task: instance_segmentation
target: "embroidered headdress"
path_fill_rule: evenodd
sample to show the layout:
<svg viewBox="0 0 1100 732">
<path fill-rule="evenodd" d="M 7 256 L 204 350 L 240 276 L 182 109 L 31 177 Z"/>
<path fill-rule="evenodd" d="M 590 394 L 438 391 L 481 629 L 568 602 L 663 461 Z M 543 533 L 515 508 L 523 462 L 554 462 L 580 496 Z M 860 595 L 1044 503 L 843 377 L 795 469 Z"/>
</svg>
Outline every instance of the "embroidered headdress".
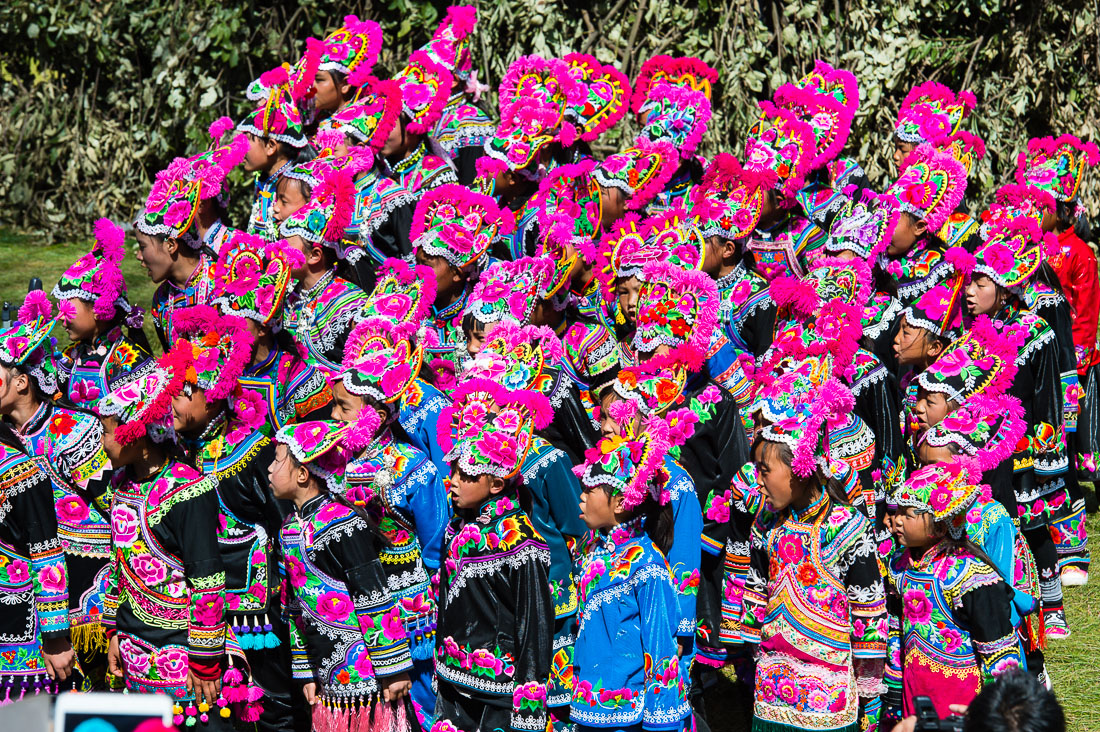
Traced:
<svg viewBox="0 0 1100 732">
<path fill-rule="evenodd" d="M 381 150 L 393 128 L 397 123 L 403 108 L 402 88 L 397 81 L 368 77 L 364 82 L 354 102 L 339 109 L 321 123 L 320 129 L 329 129 L 341 133 L 348 139 L 376 153 Z"/>
<path fill-rule="evenodd" d="M 630 148 L 607 158 L 592 170 L 592 176 L 603 188 L 617 188 L 623 192 L 628 210 L 642 209 L 659 193 L 674 175 L 679 166 L 679 154 L 671 144 L 664 140 L 653 141 L 639 137 Z"/>
<path fill-rule="evenodd" d="M 815 151 L 810 167 L 814 169 L 822 167 L 838 156 L 846 143 L 850 133 L 855 111 L 855 107 L 845 103 L 832 94 L 821 92 L 814 88 L 809 88 L 796 84 L 785 84 L 776 91 L 774 98 L 775 105 L 791 111 L 812 129 L 815 141 Z M 858 89 L 856 95 L 856 105 L 858 105 Z"/>
<path fill-rule="evenodd" d="M 492 197 L 474 192 L 458 184 L 447 184 L 432 189 L 417 202 L 410 234 L 414 249 L 420 249 L 430 256 L 442 257 L 453 267 L 460 270 L 478 262 L 498 235 L 509 235 L 515 227 L 514 216 L 507 208 L 501 208 Z"/>
<path fill-rule="evenodd" d="M 445 15 L 429 41 L 422 49 L 434 60 L 443 65 L 458 79 L 465 80 L 469 78 L 473 69 L 470 47 L 470 37 L 476 25 L 477 19 L 476 7 L 469 5 L 448 7 Z"/>
<path fill-rule="evenodd" d="M 662 420 L 653 420 L 645 429 L 630 439 L 614 435 L 602 437 L 595 447 L 586 450 L 584 463 L 572 469 L 587 489 L 607 488 L 612 496 L 623 496 L 622 508 L 629 511 L 643 504 L 648 496 L 661 504 L 669 503 L 670 495 L 664 488 L 667 483 L 668 475 L 664 467 L 664 457 L 669 451 L 667 427 Z"/>
<path fill-rule="evenodd" d="M 571 53 L 563 57 L 572 75 L 584 92 L 583 101 L 569 105 L 565 113 L 576 129 L 577 138 L 587 142 L 593 142 L 605 131 L 615 126 L 627 112 L 631 90 L 629 79 L 613 65 L 600 63 L 595 57 L 587 54 Z"/>
<path fill-rule="evenodd" d="M 352 170 L 345 168 L 329 172 L 312 192 L 306 205 L 289 216 L 281 225 L 279 231 L 281 236 L 288 239 L 293 236 L 298 236 L 308 243 L 335 249 L 339 255 L 343 255 L 345 231 L 353 216 L 355 203 L 355 189 Z"/>
<path fill-rule="evenodd" d="M 441 116 L 450 94 L 453 83 L 453 76 L 447 67 L 435 60 L 426 51 L 418 50 L 412 53 L 406 66 L 394 79 L 400 85 L 404 114 L 408 117 L 407 132 L 414 134 L 428 134 Z"/>
<path fill-rule="evenodd" d="M 216 269 L 217 279 L 211 304 L 219 308 L 223 314 L 247 318 L 263 325 L 271 324 L 276 330 L 280 327 L 282 307 L 291 278 L 290 272 L 295 266 L 292 259 L 296 254 L 301 259 L 301 253 L 289 247 L 273 245 L 258 237 L 237 230 L 223 246 Z"/>
<path fill-rule="evenodd" d="M 908 303 L 903 303 L 904 307 L 903 313 L 909 325 L 925 329 L 937 337 L 952 339 L 957 337 L 963 324 L 962 315 L 966 281 L 964 272 L 958 271 L 953 275 L 949 275 Z"/>
<path fill-rule="evenodd" d="M 349 456 L 343 448 L 343 441 L 351 427 L 348 423 L 332 420 L 302 422 L 284 426 L 275 434 L 274 441 L 287 446 L 288 450 L 297 462 L 306 467 L 308 471 L 326 484 L 328 490 L 341 493 L 344 487 L 344 474 Z"/>
<path fill-rule="evenodd" d="M 249 363 L 254 338 L 244 319 L 233 315 L 223 315 L 212 305 L 196 305 L 176 312 L 174 316 L 174 328 L 179 337 L 171 350 L 160 359 L 159 365 L 177 377 L 182 374 L 182 382 L 204 390 L 208 399 L 214 400 L 231 397 L 238 388 L 238 380 Z"/>
<path fill-rule="evenodd" d="M 841 103 L 846 110 L 849 118 L 853 118 L 858 109 L 860 97 L 858 82 L 855 76 L 849 71 L 836 68 L 826 62 L 819 60 L 815 60 L 814 68 L 795 83 L 797 87 L 820 94 L 832 96 L 836 101 Z"/>
<path fill-rule="evenodd" d="M 938 231 L 951 213 L 958 207 L 966 191 L 966 170 L 951 154 L 939 151 L 930 145 L 919 145 L 906 158 L 898 179 L 886 190 L 885 195 L 893 197 L 902 211 L 909 212 L 919 220 L 924 220 L 929 231 Z"/>
<path fill-rule="evenodd" d="M 427 317 L 435 300 L 436 286 L 434 275 L 429 267 L 422 265 L 414 265 L 399 259 L 387 258 L 378 269 L 378 279 L 364 306 L 363 318 L 377 317 L 390 320 L 395 323 L 404 322 L 419 326 Z"/>
<path fill-rule="evenodd" d="M 643 63 L 635 82 L 632 104 L 634 112 L 638 113 L 649 97 L 651 88 L 662 83 L 666 83 L 687 88 L 702 93 L 708 101 L 712 99 L 712 88 L 718 78 L 718 72 L 696 57 L 673 57 L 665 55 L 656 55 Z"/>
<path fill-rule="evenodd" d="M 65 306 L 59 303 L 72 299 L 78 299 L 92 302 L 95 315 L 98 320 L 111 321 L 121 312 L 127 316 L 128 323 L 140 328 L 141 310 L 128 303 L 126 282 L 120 268 L 125 256 L 125 234 L 122 228 L 105 218 L 96 220 L 94 227 L 95 242 L 90 252 L 80 258 L 64 272 L 51 294 L 58 300 L 61 317 L 65 317 Z"/>
<path fill-rule="evenodd" d="M 895 133 L 899 140 L 909 143 L 936 143 L 958 131 L 962 121 L 976 107 L 976 97 L 968 91 L 960 91 L 957 95 L 944 85 L 933 81 L 928 81 L 913 88 L 904 99 L 898 114 Z"/>
<path fill-rule="evenodd" d="M 854 406 L 854 398 L 850 390 L 834 378 L 830 378 L 816 390 L 808 400 L 798 406 L 794 414 L 764 427 L 760 435 L 765 440 L 787 444 L 792 450 L 793 456 L 791 468 L 794 473 L 802 477 L 809 477 L 819 468 L 828 476 L 834 472 L 829 453 L 829 423 L 838 421 L 849 414 Z"/>
<path fill-rule="evenodd" d="M 651 353 L 663 344 L 671 349 L 666 362 L 685 366 L 693 371 L 699 371 L 705 360 L 711 336 L 717 326 L 719 299 L 716 282 L 702 271 L 688 271 L 668 263 L 658 262 L 647 266 L 643 273 L 643 285 L 639 293 L 637 327 L 633 340 L 634 347 L 640 352 Z"/>
<path fill-rule="evenodd" d="M 647 363 L 636 366 L 632 366 L 621 369 L 612 385 L 616 394 L 629 403 L 644 416 L 665 414 L 671 407 L 682 402 L 688 373 L 683 367 L 659 368 Z"/>
<path fill-rule="evenodd" d="M 464 474 L 475 478 L 486 474 L 507 479 L 519 473 L 532 443 L 534 431 L 547 427 L 552 412 L 544 395 L 530 391 L 509 391 L 491 381 L 475 380 L 461 385 L 454 395 L 454 402 L 440 413 L 440 445 L 446 452 L 445 459 Z"/>
<path fill-rule="evenodd" d="M 577 163 L 562 165 L 556 168 L 540 182 L 539 189 L 530 204 L 536 209 L 540 239 L 548 245 L 547 255 L 557 260 L 556 253 L 566 246 L 573 248 L 590 263 L 595 263 L 600 255 L 594 238 L 600 229 L 602 206 L 600 186 L 592 174 L 596 162 L 589 158 Z"/>
<path fill-rule="evenodd" d="M 115 418 L 120 424 L 114 431 L 114 439 L 121 445 L 127 445 L 139 438 L 146 436 L 158 443 L 173 441 L 176 436 L 172 427 L 171 404 L 174 395 L 179 393 L 185 374 L 176 374 L 157 366 L 121 383 L 118 387 L 99 400 L 95 408 L 98 416 Z"/>
<path fill-rule="evenodd" d="M 375 65 L 383 44 L 382 28 L 376 22 L 369 20 L 360 20 L 354 15 L 347 15 L 344 19 L 344 24 L 323 39 L 323 54 L 320 59 L 319 70 L 340 73 L 349 76 L 357 70 L 369 70 Z"/>
<path fill-rule="evenodd" d="M 211 126 L 213 141 L 211 150 L 188 158 L 177 158 L 164 169 L 158 173 L 141 213 L 135 223 L 138 230 L 150 236 L 178 239 L 196 249 L 201 243 L 193 225 L 202 201 L 213 199 L 221 195 L 228 173 L 243 161 L 249 146 L 247 138 L 244 134 L 235 134 L 227 144 L 219 146 L 218 141 L 227 129 L 232 129 L 232 121 L 224 117 Z"/>
<path fill-rule="evenodd" d="M 1007 184 L 996 190 L 993 204 L 981 214 L 980 234 L 983 240 L 988 240 L 994 230 L 1004 226 L 1011 220 L 1020 217 L 1031 218 L 1036 224 L 1041 225 L 1044 212 L 1054 212 L 1058 204 L 1049 192 L 1029 185 Z"/>
<path fill-rule="evenodd" d="M 262 102 L 256 109 L 237 125 L 237 131 L 248 133 L 260 138 L 276 140 L 298 148 L 306 147 L 308 141 L 303 131 L 303 122 L 298 104 L 311 90 L 322 52 L 321 45 L 313 38 L 307 40 L 307 50 L 296 68 L 283 64 L 263 74 L 249 89 L 249 93 L 263 93 Z"/>
<path fill-rule="evenodd" d="M 357 345 L 345 349 L 344 367 L 342 382 L 348 392 L 363 397 L 369 397 L 381 404 L 393 404 L 401 397 L 419 373 L 424 353 L 423 348 L 413 346 L 409 337 L 394 338 L 392 346 L 385 343 L 384 336 L 377 336 L 361 348 Z M 377 330 L 377 325 L 366 321 L 357 325 L 357 329 Z M 353 345 L 350 336 L 348 346 Z"/>
<path fill-rule="evenodd" d="M 754 172 L 771 170 L 777 177 L 776 188 L 787 197 L 792 197 L 804 185 L 805 177 L 810 171 L 816 155 L 815 140 L 812 128 L 787 109 L 782 109 L 767 101 L 759 103 L 760 111 L 747 136 L 743 167 Z"/>
<path fill-rule="evenodd" d="M 554 263 L 543 257 L 523 257 L 513 262 L 503 261 L 495 262 L 482 274 L 467 303 L 465 310 L 478 322 L 486 326 L 502 323 L 510 323 L 518 326 L 527 325 L 531 314 L 538 300 L 543 298 L 554 277 Z"/>
<path fill-rule="evenodd" d="M 505 322 L 494 329 L 478 355 L 464 365 L 463 379 L 480 379 L 494 381 L 509 390 L 534 390 L 544 393 L 555 405 L 554 376 L 547 371 L 562 361 L 563 346 L 551 329 L 540 326 L 518 326 Z"/>
<path fill-rule="evenodd" d="M 937 142 L 935 146 L 938 150 L 951 154 L 963 167 L 967 176 L 972 176 L 978 163 L 985 156 L 986 150 L 985 144 L 981 138 L 965 130 L 960 130 L 954 134 Z"/>
<path fill-rule="evenodd" d="M 1019 184 L 1033 186 L 1047 192 L 1059 201 L 1075 201 L 1086 169 L 1100 163 L 1100 151 L 1094 143 L 1084 142 L 1072 135 L 1062 135 L 1057 138 L 1036 138 L 1029 140 L 1026 152 L 1020 153 L 1017 163 L 1016 179 Z"/>
<path fill-rule="evenodd" d="M 976 395 L 927 430 L 920 438 L 920 442 L 939 447 L 948 447 L 961 456 L 977 460 L 978 466 L 983 471 L 992 470 L 1011 456 L 1021 438 L 1025 437 L 1027 426 L 1020 399 L 1010 395 L 994 396 Z"/>
<path fill-rule="evenodd" d="M 319 131 L 314 137 L 312 144 L 318 149 L 317 156 L 311 160 L 294 165 L 283 173 L 282 177 L 301 181 L 310 193 L 329 175 L 340 170 L 349 170 L 353 178 L 361 172 L 369 169 L 374 163 L 374 155 L 372 150 L 364 146 L 347 146 L 344 132 L 347 128 L 331 129 Z M 346 152 L 338 154 L 338 147 L 346 147 Z"/>
<path fill-rule="evenodd" d="M 850 251 L 866 261 L 873 261 L 890 245 L 902 211 L 896 199 L 891 196 L 878 194 L 868 189 L 855 190 L 855 186 L 850 186 L 845 200 L 838 211 L 826 243 L 826 249 L 835 252 Z"/>
<path fill-rule="evenodd" d="M 484 147 L 488 160 L 479 161 L 478 174 L 486 175 L 505 168 L 514 171 L 524 169 L 536 162 L 541 151 L 557 137 L 561 129 L 562 111 L 558 105 L 536 98 L 523 98 L 502 107 L 499 125 Z"/>
<path fill-rule="evenodd" d="M 712 115 L 710 101 L 703 92 L 687 87 L 665 82 L 651 86 L 638 111 L 641 129 L 637 137 L 654 142 L 660 140 L 667 141 L 679 150 L 681 158 L 688 159 L 693 156 L 707 128 L 708 123 Z"/>
<path fill-rule="evenodd" d="M 959 406 L 978 393 L 991 397 L 1006 393 L 1016 375 L 1017 369 L 1015 362 L 1020 345 L 1007 332 L 999 333 L 988 316 L 982 315 L 975 319 L 970 329 L 962 337 L 951 343 L 941 356 L 918 376 L 918 386 L 930 392 L 939 392 Z"/>
<path fill-rule="evenodd" d="M 1038 224 L 1031 218 L 1018 217 L 990 231 L 987 241 L 974 255 L 974 273 L 985 275 L 1004 288 L 1020 287 L 1036 272 L 1043 260 L 1044 251 L 1057 251 L 1057 235 L 1044 233 Z"/>
<path fill-rule="evenodd" d="M 745 171 L 736 157 L 727 153 L 718 153 L 705 172 L 701 183 L 693 188 L 689 195 L 691 216 L 697 219 L 700 232 L 704 238 L 715 236 L 732 241 L 743 239 L 753 232 L 758 224 L 766 192 L 775 187 L 776 177 L 772 170 Z"/>
<path fill-rule="evenodd" d="M 8 328 L 0 333 L 0 363 L 8 367 L 20 367 L 36 381 L 42 393 L 51 399 L 58 389 L 54 359 L 54 344 L 50 336 L 56 322 L 52 315 L 52 305 L 43 290 L 30 291 L 18 311 L 16 321 Z"/>
<path fill-rule="evenodd" d="M 960 538 L 965 531 L 965 513 L 979 496 L 979 488 L 974 483 L 967 468 L 960 462 L 931 464 L 914 471 L 893 495 L 893 502 L 900 508 L 912 508 L 918 513 L 931 514 L 934 521 L 947 523 L 950 536 Z"/>
</svg>

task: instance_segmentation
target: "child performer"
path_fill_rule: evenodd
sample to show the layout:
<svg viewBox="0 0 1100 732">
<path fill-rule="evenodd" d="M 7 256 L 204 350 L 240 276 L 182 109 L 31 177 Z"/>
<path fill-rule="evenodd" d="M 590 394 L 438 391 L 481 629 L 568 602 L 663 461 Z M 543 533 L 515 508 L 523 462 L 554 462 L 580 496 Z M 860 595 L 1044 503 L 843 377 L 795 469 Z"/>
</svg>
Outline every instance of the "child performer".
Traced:
<svg viewBox="0 0 1100 732">
<path fill-rule="evenodd" d="M 92 249 L 66 270 L 51 293 L 58 301 L 59 318 L 73 343 L 61 352 L 57 365 L 60 392 L 75 406 L 90 409 L 119 383 L 141 373 L 153 365 L 148 342 L 141 328 L 143 312 L 128 302 L 126 283 L 120 268 L 125 255 L 123 229 L 104 217 L 96 221 L 94 230 L 95 242 Z"/>
<path fill-rule="evenodd" d="M 605 437 L 586 456 L 586 462 L 575 469 L 584 487 L 580 505 L 586 526 L 599 533 L 597 546 L 585 557 L 579 580 L 582 608 L 574 656 L 573 693 L 570 716 L 581 731 L 611 727 L 618 730 L 679 730 L 691 713 L 677 646 L 678 605 L 665 555 L 673 543 L 673 518 L 665 485 L 664 456 L 668 452 L 667 427 L 657 419 L 655 431 L 645 431 L 628 440 L 618 436 Z"/>
<path fill-rule="evenodd" d="M 453 468 L 449 489 L 457 515 L 447 534 L 447 549 L 440 578 L 436 657 L 438 692 L 435 732 L 454 730 L 545 730 L 547 723 L 547 682 L 550 673 L 554 617 L 548 572 L 549 550 L 520 506 L 523 497 L 517 479 L 533 438 L 534 424 L 517 403 L 497 403 L 498 413 L 487 413 L 477 401 L 474 408 L 457 410 L 445 443 Z"/>
<path fill-rule="evenodd" d="M 378 552 L 383 541 L 374 525 L 332 490 L 340 487 L 346 458 L 340 445 L 350 426 L 336 421 L 315 421 L 286 426 L 277 433 L 274 460 L 269 469 L 269 481 L 275 497 L 295 504 L 279 535 L 287 583 L 287 607 L 291 620 L 294 677 L 305 682 L 304 695 L 313 708 L 313 728 L 354 732 L 389 726 L 412 711 L 398 702 L 409 695 L 411 659 L 399 608 L 390 595 Z"/>
</svg>

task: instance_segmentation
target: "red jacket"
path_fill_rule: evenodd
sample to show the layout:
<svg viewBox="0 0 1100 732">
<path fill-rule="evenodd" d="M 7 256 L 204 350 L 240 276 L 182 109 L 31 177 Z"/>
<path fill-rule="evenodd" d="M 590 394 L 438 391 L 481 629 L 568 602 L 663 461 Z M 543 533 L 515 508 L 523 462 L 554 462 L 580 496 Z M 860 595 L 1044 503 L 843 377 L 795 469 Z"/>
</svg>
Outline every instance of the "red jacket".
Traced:
<svg viewBox="0 0 1100 732">
<path fill-rule="evenodd" d="M 1098 280 L 1097 260 L 1090 246 L 1077 236 L 1071 227 L 1059 235 L 1060 252 L 1049 260 L 1061 283 L 1072 312 L 1072 336 L 1076 352 L 1079 375 L 1083 377 L 1088 367 L 1100 361 L 1096 348 L 1098 320 L 1100 316 L 1100 284 Z"/>
</svg>

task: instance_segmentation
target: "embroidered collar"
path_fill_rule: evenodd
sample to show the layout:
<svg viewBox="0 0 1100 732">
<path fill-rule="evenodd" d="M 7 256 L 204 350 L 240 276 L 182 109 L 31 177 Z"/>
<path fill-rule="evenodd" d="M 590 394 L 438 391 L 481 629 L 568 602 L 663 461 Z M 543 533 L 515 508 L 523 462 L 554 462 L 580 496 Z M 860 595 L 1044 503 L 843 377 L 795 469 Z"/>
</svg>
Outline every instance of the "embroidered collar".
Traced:
<svg viewBox="0 0 1100 732">
<path fill-rule="evenodd" d="M 518 510 L 518 500 L 513 493 L 508 493 L 489 498 L 482 506 L 476 521 L 481 524 L 487 524 L 496 519 Z"/>
<path fill-rule="evenodd" d="M 203 245 L 215 249 L 214 244 L 218 239 L 221 231 L 226 228 L 219 218 L 207 231 L 203 238 Z"/>
<path fill-rule="evenodd" d="M 52 411 L 52 404 L 48 402 L 42 401 L 36 409 L 17 432 L 21 436 L 25 436 L 39 430 L 47 421 Z"/>
<path fill-rule="evenodd" d="M 715 281 L 720 292 L 731 288 L 745 277 L 746 271 L 743 262 L 738 262 L 732 271 L 727 274 L 720 277 Z"/>
<path fill-rule="evenodd" d="M 420 165 L 427 153 L 427 147 L 425 141 L 421 140 L 411 152 L 406 157 L 389 167 L 392 173 L 402 177 Z"/>
<path fill-rule="evenodd" d="M 605 549 L 612 554 L 624 545 L 637 539 L 644 534 L 644 518 L 639 516 L 617 525 L 611 528 L 603 537 Z"/>
<path fill-rule="evenodd" d="M 334 281 L 336 273 L 335 268 L 325 273 L 316 283 L 307 290 L 296 293 L 299 302 L 310 302 L 319 297 L 330 284 Z"/>
<path fill-rule="evenodd" d="M 816 517 L 818 513 L 825 505 L 828 497 L 826 493 L 823 489 L 819 496 L 804 509 L 800 510 L 791 507 L 791 516 L 796 520 L 805 523 L 810 523 Z"/>
<path fill-rule="evenodd" d="M 198 264 L 182 286 L 177 286 L 170 280 L 166 280 L 169 288 L 181 293 L 186 293 L 187 290 L 194 286 L 201 278 L 205 277 L 209 269 L 210 264 L 210 260 L 205 251 L 200 251 Z"/>
<path fill-rule="evenodd" d="M 264 177 L 258 175 L 256 181 L 256 186 L 257 190 L 264 188 L 277 182 L 284 172 L 294 166 L 294 162 L 289 160 L 271 172 L 268 176 Z"/>
<path fill-rule="evenodd" d="M 319 494 L 309 499 L 299 507 L 295 507 L 295 511 L 302 520 L 308 520 L 320 510 L 332 497 L 324 491 Z"/>
<path fill-rule="evenodd" d="M 225 454 L 225 435 L 228 422 L 228 415 L 225 410 L 214 417 L 200 435 L 194 438 L 184 440 L 185 445 L 196 457 L 200 461 L 211 460 L 215 461 Z"/>
</svg>

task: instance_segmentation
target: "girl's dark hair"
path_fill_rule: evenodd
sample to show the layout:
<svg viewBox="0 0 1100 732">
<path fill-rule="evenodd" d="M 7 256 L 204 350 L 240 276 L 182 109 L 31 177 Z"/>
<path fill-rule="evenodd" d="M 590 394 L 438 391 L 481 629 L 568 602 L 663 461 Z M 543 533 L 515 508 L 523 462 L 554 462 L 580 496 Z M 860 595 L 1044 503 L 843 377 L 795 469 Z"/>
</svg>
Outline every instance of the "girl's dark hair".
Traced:
<svg viewBox="0 0 1100 732">
<path fill-rule="evenodd" d="M 651 495 L 647 496 L 644 502 L 630 511 L 628 515 L 632 518 L 640 516 L 644 517 L 644 526 L 646 533 L 661 552 L 666 555 L 672 546 L 674 538 L 674 519 L 671 504 L 661 505 Z M 612 497 L 612 491 L 610 486 L 601 483 L 600 488 L 608 497 Z"/>
<path fill-rule="evenodd" d="M 826 476 L 818 467 L 810 479 L 834 502 L 841 505 L 851 505 L 848 496 L 839 480 L 832 476 Z M 768 440 L 761 435 L 753 443 L 751 455 L 756 456 L 758 448 L 771 451 L 778 459 L 789 467 L 793 462 L 793 449 L 785 443 Z"/>
<path fill-rule="evenodd" d="M 873 287 L 876 292 L 881 292 L 896 298 L 897 292 L 897 280 L 882 268 L 876 259 L 872 264 L 872 273 Z"/>
<path fill-rule="evenodd" d="M 744 268 L 749 272 L 758 272 L 757 261 L 755 255 L 749 247 L 746 239 L 734 240 L 736 251 L 738 255 L 737 259 Z"/>
<path fill-rule="evenodd" d="M 1019 668 L 1006 672 L 995 679 L 993 683 L 984 685 L 981 691 L 969 705 L 963 729 L 967 732 L 1066 732 L 1065 713 L 1053 692 L 1049 691 L 1035 675 Z"/>
<path fill-rule="evenodd" d="M 286 142 L 278 141 L 278 148 L 279 154 L 288 159 L 292 164 L 297 165 L 313 160 L 316 156 L 316 151 L 309 145 L 305 145 L 301 147 L 296 147 Z"/>
<path fill-rule="evenodd" d="M 284 176 L 279 179 L 276 187 L 285 180 L 290 185 L 296 185 L 299 192 L 304 200 L 308 202 L 312 192 L 312 187 L 306 181 L 299 178 L 293 178 Z"/>
<path fill-rule="evenodd" d="M 26 449 L 22 442 L 8 423 L 0 421 L 0 443 L 23 454 L 27 454 Z"/>
</svg>

